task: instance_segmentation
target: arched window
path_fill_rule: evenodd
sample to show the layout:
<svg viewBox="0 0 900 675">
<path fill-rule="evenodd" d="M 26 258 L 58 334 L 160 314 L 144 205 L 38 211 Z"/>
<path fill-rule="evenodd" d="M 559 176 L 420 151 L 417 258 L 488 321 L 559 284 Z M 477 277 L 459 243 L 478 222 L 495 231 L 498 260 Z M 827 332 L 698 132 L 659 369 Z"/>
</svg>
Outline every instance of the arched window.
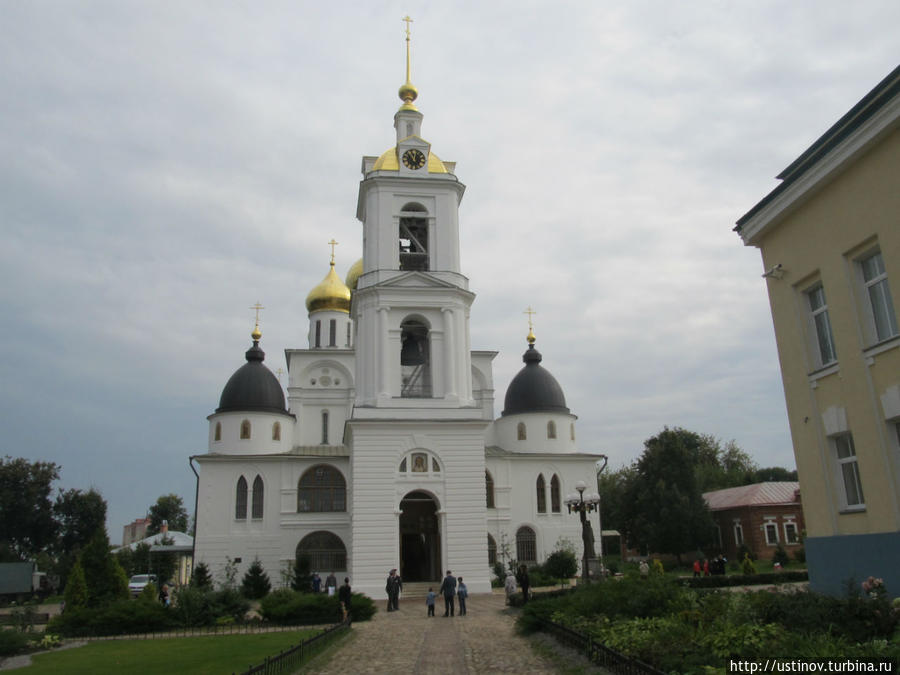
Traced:
<svg viewBox="0 0 900 675">
<path fill-rule="evenodd" d="M 259 519 L 263 518 L 264 510 L 264 485 L 260 475 L 257 475 L 253 482 L 252 491 L 251 517 L 254 519 Z"/>
<path fill-rule="evenodd" d="M 272 432 L 272 440 L 277 441 L 281 441 L 281 428 L 280 423 L 277 421 L 273 423 Z"/>
<path fill-rule="evenodd" d="M 321 512 L 346 511 L 346 484 L 343 475 L 333 466 L 322 464 L 308 469 L 301 477 L 298 483 L 298 512 Z"/>
<path fill-rule="evenodd" d="M 321 432 L 321 445 L 327 445 L 329 436 L 328 432 L 329 422 L 329 414 L 327 410 L 323 410 L 321 417 L 321 423 L 322 427 Z"/>
<path fill-rule="evenodd" d="M 517 440 L 526 440 L 527 438 L 526 426 L 524 422 L 519 422 L 517 426 Z"/>
<path fill-rule="evenodd" d="M 488 547 L 488 552 L 489 564 L 492 568 L 496 564 L 497 560 L 497 549 L 496 542 L 492 536 L 489 534 L 487 535 Z"/>
<path fill-rule="evenodd" d="M 406 319 L 401 325 L 401 397 L 414 398 L 428 398 L 432 396 L 432 385 L 430 363 L 430 352 L 428 328 L 422 321 L 414 319 Z"/>
<path fill-rule="evenodd" d="M 420 204 L 409 203 L 402 207 L 402 214 L 399 221 L 399 264 L 400 270 L 414 270 L 425 271 L 429 270 L 428 231 L 425 209 Z"/>
<path fill-rule="evenodd" d="M 537 563 L 536 544 L 536 537 L 535 532 L 529 527 L 523 526 L 518 529 L 516 536 L 516 549 L 518 562 L 524 564 Z"/>
<path fill-rule="evenodd" d="M 560 485 L 560 482 L 557 475 L 555 473 L 551 479 L 551 509 L 553 513 L 561 513 Z"/>
<path fill-rule="evenodd" d="M 336 319 L 330 319 L 329 328 L 329 346 L 335 347 L 337 343 L 337 324 Z"/>
<path fill-rule="evenodd" d="M 317 531 L 307 535 L 299 542 L 295 552 L 297 556 L 307 556 L 310 570 L 336 571 L 345 571 L 347 567 L 346 547 L 339 537 L 329 531 Z"/>
<path fill-rule="evenodd" d="M 240 433 L 240 439 L 251 439 L 251 425 L 248 419 L 241 422 Z"/>
<path fill-rule="evenodd" d="M 557 431 L 555 421 L 550 420 L 547 424 L 547 439 L 557 439 Z"/>
<path fill-rule="evenodd" d="M 489 472 L 485 471 L 486 489 L 486 508 L 495 508 L 494 497 L 494 483 L 492 477 Z"/>
<path fill-rule="evenodd" d="M 235 503 L 235 519 L 240 520 L 246 519 L 247 513 L 248 486 L 245 478 L 242 476 L 237 480 Z"/>
<path fill-rule="evenodd" d="M 575 428 L 574 423 L 571 423 L 570 428 L 570 436 L 572 441 L 575 441 Z"/>
<path fill-rule="evenodd" d="M 221 422 L 217 422 L 215 427 L 214 434 L 214 441 L 221 441 L 222 431 L 222 429 Z"/>
<path fill-rule="evenodd" d="M 537 513 L 546 513 L 546 487 L 545 480 L 542 474 L 540 474 L 537 479 L 536 484 L 537 508 Z"/>
</svg>

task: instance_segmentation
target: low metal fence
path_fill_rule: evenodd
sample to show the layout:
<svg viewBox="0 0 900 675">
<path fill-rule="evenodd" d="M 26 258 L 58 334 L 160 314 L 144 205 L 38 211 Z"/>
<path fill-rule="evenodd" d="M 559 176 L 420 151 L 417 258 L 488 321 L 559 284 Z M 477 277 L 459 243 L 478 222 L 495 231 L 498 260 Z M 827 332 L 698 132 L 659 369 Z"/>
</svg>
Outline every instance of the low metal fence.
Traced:
<svg viewBox="0 0 900 675">
<path fill-rule="evenodd" d="M 325 629 L 321 633 L 301 642 L 297 645 L 281 652 L 277 656 L 267 657 L 260 665 L 250 666 L 248 670 L 242 672 L 241 675 L 275 675 L 286 671 L 291 672 L 299 667 L 312 656 L 317 653 L 334 638 L 350 628 L 351 622 L 349 616 L 344 622 Z M 237 675 L 233 671 L 232 675 Z"/>
<path fill-rule="evenodd" d="M 551 635 L 559 642 L 582 652 L 593 663 L 621 675 L 666 675 L 663 672 L 641 661 L 629 657 L 598 642 L 587 636 L 556 623 L 545 620 L 538 620 L 541 630 Z"/>
</svg>

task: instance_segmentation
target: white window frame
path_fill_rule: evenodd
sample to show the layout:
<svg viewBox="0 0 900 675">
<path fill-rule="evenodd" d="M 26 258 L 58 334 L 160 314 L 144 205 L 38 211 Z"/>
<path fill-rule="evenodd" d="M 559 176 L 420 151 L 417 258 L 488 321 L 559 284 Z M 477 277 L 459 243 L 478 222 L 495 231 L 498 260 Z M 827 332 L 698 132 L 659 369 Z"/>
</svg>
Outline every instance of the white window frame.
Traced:
<svg viewBox="0 0 900 675">
<path fill-rule="evenodd" d="M 733 534 L 735 543 L 737 549 L 745 543 L 741 521 L 737 520 L 733 523 Z"/>
<path fill-rule="evenodd" d="M 855 260 L 864 316 L 864 324 L 867 346 L 872 346 L 896 338 L 900 333 L 882 253 L 880 249 L 874 249 L 866 252 Z M 866 264 L 873 260 L 877 260 L 874 271 L 869 269 Z M 880 314 L 875 308 L 880 305 Z M 873 293 L 878 293 L 879 297 L 873 297 Z M 871 278 L 867 278 L 867 274 L 872 274 Z M 880 323 L 878 318 L 879 314 L 882 318 Z"/>
<path fill-rule="evenodd" d="M 864 495 L 859 472 L 858 460 L 852 435 L 849 431 L 831 438 L 834 449 L 836 463 L 837 483 L 840 487 L 840 502 L 843 511 L 860 511 L 866 508 Z M 851 502 L 851 485 L 857 494 L 858 500 Z"/>
<path fill-rule="evenodd" d="M 814 370 L 818 370 L 837 363 L 837 354 L 823 283 L 817 282 L 803 291 L 808 319 L 810 334 L 810 341 Z"/>
<path fill-rule="evenodd" d="M 800 534 L 796 523 L 792 518 L 783 523 L 785 545 L 790 546 L 800 545 Z M 791 541 L 791 537 L 789 534 L 789 528 L 792 528 L 794 533 L 794 541 Z"/>
<path fill-rule="evenodd" d="M 779 543 L 779 534 L 777 524 L 775 518 L 766 518 L 762 525 L 762 529 L 764 534 L 767 546 L 777 546 Z M 770 536 L 770 533 L 774 533 L 774 542 Z"/>
</svg>

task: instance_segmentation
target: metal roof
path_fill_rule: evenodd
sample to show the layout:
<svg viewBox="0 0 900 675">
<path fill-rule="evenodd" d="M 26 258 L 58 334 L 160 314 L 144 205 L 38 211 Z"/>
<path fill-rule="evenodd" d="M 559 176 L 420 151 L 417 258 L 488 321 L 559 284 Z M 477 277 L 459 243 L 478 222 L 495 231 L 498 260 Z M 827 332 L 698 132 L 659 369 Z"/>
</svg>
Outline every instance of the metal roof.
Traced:
<svg viewBox="0 0 900 675">
<path fill-rule="evenodd" d="M 710 510 L 714 511 L 731 509 L 740 507 L 788 504 L 799 503 L 799 483 L 795 481 L 785 482 L 765 482 L 713 491 L 704 493 L 703 496 Z"/>
</svg>

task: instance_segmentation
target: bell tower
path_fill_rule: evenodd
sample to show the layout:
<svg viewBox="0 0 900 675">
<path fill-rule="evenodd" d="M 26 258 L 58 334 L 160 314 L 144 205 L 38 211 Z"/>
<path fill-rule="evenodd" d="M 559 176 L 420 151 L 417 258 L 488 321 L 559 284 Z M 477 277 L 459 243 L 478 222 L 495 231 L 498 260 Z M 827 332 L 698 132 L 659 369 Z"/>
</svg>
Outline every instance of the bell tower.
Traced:
<svg viewBox="0 0 900 675">
<path fill-rule="evenodd" d="M 419 93 L 410 78 L 410 34 L 407 16 L 406 41 L 406 80 L 397 92 L 402 102 L 394 117 L 396 144 L 378 157 L 364 157 L 356 215 L 363 225 L 363 271 L 353 296 L 352 315 L 357 325 L 357 348 L 356 407 L 362 417 L 370 409 L 467 409 L 475 406 L 472 392 L 469 329 L 469 309 L 475 296 L 468 289 L 468 279 L 460 273 L 458 210 L 465 188 L 455 175 L 455 163 L 442 161 L 420 135 L 423 115 L 414 105 Z"/>
</svg>

